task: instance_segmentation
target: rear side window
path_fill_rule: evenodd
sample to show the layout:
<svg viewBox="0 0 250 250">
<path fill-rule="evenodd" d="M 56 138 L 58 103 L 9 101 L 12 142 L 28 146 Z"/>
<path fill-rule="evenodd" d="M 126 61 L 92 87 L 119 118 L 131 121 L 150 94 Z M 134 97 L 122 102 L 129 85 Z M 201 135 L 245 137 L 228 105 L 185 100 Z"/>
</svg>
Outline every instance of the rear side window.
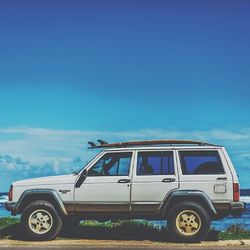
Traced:
<svg viewBox="0 0 250 250">
<path fill-rule="evenodd" d="M 185 175 L 200 175 L 219 174 L 224 174 L 224 171 L 222 163 L 218 152 L 216 151 L 180 151 L 179 153 L 181 162 L 182 172 Z"/>
<path fill-rule="evenodd" d="M 155 151 L 147 152 L 149 151 L 145 152 L 140 152 L 138 153 L 137 166 L 137 175 L 173 175 L 174 173 L 173 152 L 169 151 Z"/>
</svg>

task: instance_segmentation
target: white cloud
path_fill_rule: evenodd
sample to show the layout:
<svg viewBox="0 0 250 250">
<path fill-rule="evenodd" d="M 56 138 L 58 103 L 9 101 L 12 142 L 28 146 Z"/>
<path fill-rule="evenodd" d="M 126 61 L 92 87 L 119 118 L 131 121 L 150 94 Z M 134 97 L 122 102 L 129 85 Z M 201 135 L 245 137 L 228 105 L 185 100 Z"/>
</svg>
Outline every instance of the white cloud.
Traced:
<svg viewBox="0 0 250 250">
<path fill-rule="evenodd" d="M 85 165 L 80 157 L 73 159 L 75 160 L 67 161 L 55 160 L 50 162 L 46 162 L 38 164 L 34 164 L 28 161 L 24 161 L 18 158 L 14 158 L 9 155 L 0 155 L 1 182 L 0 183 L 0 191 L 7 191 L 8 187 L 12 182 L 17 180 L 36 177 L 49 176 L 63 174 L 68 174 L 81 169 Z"/>
<path fill-rule="evenodd" d="M 56 130 L 41 128 L 24 127 L 4 128 L 0 129 L 0 154 L 2 155 L 6 154 L 28 160 L 35 163 L 58 160 L 70 161 L 72 159 L 77 156 L 81 156 L 83 158 L 87 158 L 91 155 L 87 148 L 87 142 L 97 139 L 104 139 L 110 142 L 128 140 L 153 139 L 165 138 L 168 139 L 190 139 L 207 141 L 216 144 L 222 144 L 230 148 L 231 151 L 240 153 L 242 157 L 250 154 L 250 128 L 246 128 L 236 131 L 216 129 L 205 131 L 193 131 L 173 130 L 149 129 L 133 131 L 95 131 L 73 130 Z"/>
<path fill-rule="evenodd" d="M 87 149 L 87 142 L 99 139 L 104 139 L 110 142 L 131 140 L 152 139 L 189 139 L 205 141 L 216 144 L 223 145 L 228 149 L 234 163 L 241 173 L 244 168 L 249 169 L 248 164 L 250 156 L 250 128 L 244 128 L 236 130 L 216 129 L 201 131 L 186 131 L 175 129 L 168 130 L 156 129 L 148 129 L 133 131 L 101 131 L 67 130 L 57 130 L 41 128 L 35 128 L 25 126 L 21 127 L 4 128 L 0 129 L 0 156 L 0 165 L 1 169 L 5 169 L 5 176 L 11 179 L 17 179 L 36 176 L 40 176 L 65 173 L 80 167 L 79 161 L 84 163 L 93 157 L 96 152 Z M 78 156 L 78 160 L 71 160 L 77 158 Z"/>
</svg>

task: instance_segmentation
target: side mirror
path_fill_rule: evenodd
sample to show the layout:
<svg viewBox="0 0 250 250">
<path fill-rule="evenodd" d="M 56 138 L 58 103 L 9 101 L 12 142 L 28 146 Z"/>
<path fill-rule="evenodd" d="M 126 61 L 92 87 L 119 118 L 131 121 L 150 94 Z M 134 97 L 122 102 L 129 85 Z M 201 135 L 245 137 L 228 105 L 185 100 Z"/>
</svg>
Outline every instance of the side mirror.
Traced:
<svg viewBox="0 0 250 250">
<path fill-rule="evenodd" d="M 88 170 L 84 169 L 77 181 L 75 185 L 75 188 L 79 188 L 87 177 L 87 171 Z"/>
</svg>

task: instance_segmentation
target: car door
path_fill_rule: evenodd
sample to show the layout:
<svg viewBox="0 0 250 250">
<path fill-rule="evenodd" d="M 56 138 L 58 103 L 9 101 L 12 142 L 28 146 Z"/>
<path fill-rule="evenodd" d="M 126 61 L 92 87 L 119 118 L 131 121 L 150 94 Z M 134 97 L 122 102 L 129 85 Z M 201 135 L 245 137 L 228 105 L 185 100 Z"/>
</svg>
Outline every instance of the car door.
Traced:
<svg viewBox="0 0 250 250">
<path fill-rule="evenodd" d="M 176 165 L 176 159 L 175 152 L 171 150 L 141 150 L 136 152 L 136 157 L 135 166 L 133 171 L 133 175 L 131 193 L 131 212 L 153 212 L 158 210 L 163 201 L 167 194 L 173 190 L 178 188 L 179 185 L 178 176 Z"/>
<path fill-rule="evenodd" d="M 132 159 L 133 153 L 132 151 L 120 152 L 108 152 L 104 153 L 89 167 L 87 169 L 86 179 L 83 182 L 81 186 L 75 189 L 75 206 L 76 212 L 113 212 L 111 211 L 120 212 L 128 212 L 130 209 L 130 202 L 131 174 L 132 174 L 130 170 L 133 163 Z"/>
</svg>

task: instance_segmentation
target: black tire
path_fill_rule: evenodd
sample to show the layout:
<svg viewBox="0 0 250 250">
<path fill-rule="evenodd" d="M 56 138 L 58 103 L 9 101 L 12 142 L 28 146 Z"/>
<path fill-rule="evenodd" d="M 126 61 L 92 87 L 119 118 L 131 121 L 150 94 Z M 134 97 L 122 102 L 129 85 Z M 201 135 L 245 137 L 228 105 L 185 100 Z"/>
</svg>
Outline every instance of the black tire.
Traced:
<svg viewBox="0 0 250 250">
<path fill-rule="evenodd" d="M 58 213 L 54 207 L 50 202 L 42 200 L 37 200 L 28 205 L 24 210 L 21 216 L 21 225 L 26 237 L 30 240 L 38 240 L 42 241 L 47 240 L 52 240 L 56 238 L 60 232 L 62 228 L 63 223 L 61 218 Z M 40 234 L 39 232 L 40 227 Z"/>
<path fill-rule="evenodd" d="M 189 201 L 183 201 L 185 202 L 180 202 L 173 206 L 169 212 L 168 217 L 168 230 L 171 235 L 171 239 L 176 242 L 199 242 L 204 239 L 207 235 L 209 231 L 211 223 L 211 219 L 207 211 L 203 206 L 198 203 Z"/>
</svg>

